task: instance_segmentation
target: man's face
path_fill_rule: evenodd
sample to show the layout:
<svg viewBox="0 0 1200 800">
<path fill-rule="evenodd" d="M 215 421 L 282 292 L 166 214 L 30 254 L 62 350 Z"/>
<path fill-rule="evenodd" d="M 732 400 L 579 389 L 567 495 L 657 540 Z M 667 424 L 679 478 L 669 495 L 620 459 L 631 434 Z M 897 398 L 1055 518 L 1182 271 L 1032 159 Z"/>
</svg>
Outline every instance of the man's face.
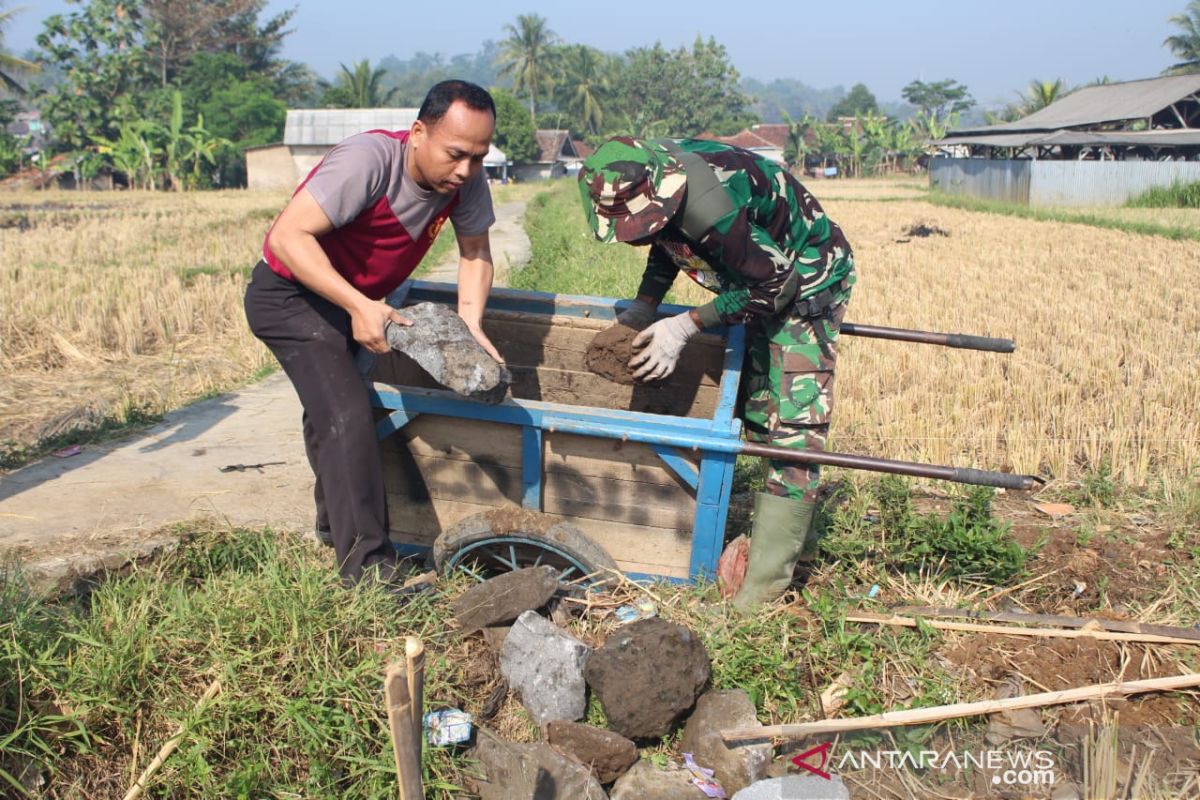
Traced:
<svg viewBox="0 0 1200 800">
<path fill-rule="evenodd" d="M 489 147 L 494 128 L 494 120 L 491 112 L 472 109 L 463 102 L 454 102 L 442 119 L 431 127 L 419 120 L 413 124 L 410 135 L 410 148 L 415 179 L 424 187 L 442 194 L 451 194 L 481 169 Z"/>
</svg>

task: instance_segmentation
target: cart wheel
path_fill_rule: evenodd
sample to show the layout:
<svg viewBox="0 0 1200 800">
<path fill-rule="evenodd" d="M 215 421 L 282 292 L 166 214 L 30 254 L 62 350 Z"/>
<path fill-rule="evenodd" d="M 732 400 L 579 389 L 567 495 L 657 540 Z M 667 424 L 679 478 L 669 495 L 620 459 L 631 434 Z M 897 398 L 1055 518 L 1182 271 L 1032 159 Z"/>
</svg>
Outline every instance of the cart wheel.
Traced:
<svg viewBox="0 0 1200 800">
<path fill-rule="evenodd" d="M 577 581 L 588 587 L 599 585 L 609 580 L 618 568 L 611 556 L 575 526 L 562 522 L 553 523 L 542 532 L 533 530 L 497 530 L 490 518 L 492 512 L 484 512 L 462 520 L 438 536 L 434 543 L 433 556 L 438 570 L 444 574 L 454 570 L 461 570 L 481 581 L 501 573 L 534 566 L 549 565 L 558 568 L 561 580 L 568 582 Z"/>
</svg>

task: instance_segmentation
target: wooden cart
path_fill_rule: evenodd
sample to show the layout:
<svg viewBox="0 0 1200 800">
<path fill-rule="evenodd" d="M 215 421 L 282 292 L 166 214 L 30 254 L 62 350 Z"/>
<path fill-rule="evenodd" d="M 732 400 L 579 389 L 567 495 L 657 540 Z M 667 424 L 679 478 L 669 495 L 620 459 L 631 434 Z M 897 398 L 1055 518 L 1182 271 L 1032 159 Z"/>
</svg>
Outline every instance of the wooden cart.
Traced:
<svg viewBox="0 0 1200 800">
<path fill-rule="evenodd" d="M 734 416 L 743 353 L 744 329 L 735 326 L 719 335 L 703 334 L 689 343 L 672 378 L 659 387 L 620 385 L 589 372 L 583 358 L 592 336 L 612 323 L 624 304 L 605 298 L 494 290 L 483 325 L 514 375 L 510 398 L 497 406 L 469 400 L 437 387 L 412 360 L 396 352 L 380 358 L 375 367 L 373 396 L 385 466 L 392 540 L 403 551 L 432 549 L 441 568 L 472 563 L 496 570 L 554 562 L 568 579 L 614 566 L 635 578 L 663 578 L 679 581 L 714 575 L 722 545 L 741 424 Z M 454 285 L 415 282 L 406 302 L 456 302 Z M 663 306 L 662 315 L 681 313 L 684 308 Z"/>
</svg>

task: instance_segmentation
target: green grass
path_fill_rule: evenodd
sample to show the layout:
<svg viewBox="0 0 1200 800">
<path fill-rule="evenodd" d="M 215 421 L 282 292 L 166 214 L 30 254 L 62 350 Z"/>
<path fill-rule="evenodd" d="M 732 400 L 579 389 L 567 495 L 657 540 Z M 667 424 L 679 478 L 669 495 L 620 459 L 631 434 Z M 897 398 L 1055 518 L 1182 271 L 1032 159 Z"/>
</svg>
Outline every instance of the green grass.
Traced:
<svg viewBox="0 0 1200 800">
<path fill-rule="evenodd" d="M 342 590 L 327 558 L 299 540 L 262 531 L 207 532 L 185 539 L 179 550 L 158 564 L 103 583 L 84 601 L 53 604 L 32 600 L 15 571 L 0 576 L 0 755 L 0 796 L 19 796 L 17 774 L 41 771 L 48 783 L 35 796 L 120 796 L 180 723 L 188 729 L 179 747 L 153 782 L 149 797 L 306 797 L 393 798 L 396 781 L 381 699 L 382 673 L 388 661 L 403 653 L 403 635 L 420 634 L 434 655 L 427 663 L 427 708 L 458 705 L 463 657 L 452 654 L 459 641 L 445 626 L 446 608 L 439 598 L 419 599 L 402 609 L 381 591 Z M 447 749 L 427 748 L 424 762 L 427 796 L 443 798 L 455 791 L 463 763 Z M 213 678 L 221 680 L 221 693 L 198 714 L 192 709 Z"/>
<path fill-rule="evenodd" d="M 949 194 L 933 191 L 923 199 L 934 205 L 976 212 L 989 213 L 1034 220 L 1081 224 L 1129 233 L 1154 236 L 1180 241 L 1200 241 L 1200 229 L 1183 227 L 1168 226 L 1151 223 L 1107 217 L 1091 213 L 1074 212 L 1069 210 L 1031 207 L 1026 205 L 1001 202 Z"/>
<path fill-rule="evenodd" d="M 971 486 L 954 501 L 948 514 L 917 514 L 913 508 L 910 485 L 906 479 L 890 475 L 868 482 L 849 482 L 841 487 L 841 498 L 827 505 L 823 522 L 826 533 L 820 548 L 827 556 L 850 563 L 869 560 L 879 568 L 919 575 L 933 575 L 1002 585 L 1023 574 L 1029 554 L 1012 537 L 1009 525 L 991 514 L 992 489 Z"/>
<path fill-rule="evenodd" d="M 596 242 L 587 225 L 581 209 L 578 190 L 574 181 L 562 181 L 531 199 L 526 211 L 525 228 L 530 239 L 532 252 L 530 264 L 510 274 L 510 286 L 517 289 L 623 298 L 633 297 L 640 283 L 646 260 L 646 250 L 619 244 L 603 244 Z"/>
<path fill-rule="evenodd" d="M 1168 187 L 1155 187 L 1128 202 L 1126 206 L 1136 208 L 1200 208 L 1200 182 L 1184 183 L 1176 182 Z"/>
</svg>

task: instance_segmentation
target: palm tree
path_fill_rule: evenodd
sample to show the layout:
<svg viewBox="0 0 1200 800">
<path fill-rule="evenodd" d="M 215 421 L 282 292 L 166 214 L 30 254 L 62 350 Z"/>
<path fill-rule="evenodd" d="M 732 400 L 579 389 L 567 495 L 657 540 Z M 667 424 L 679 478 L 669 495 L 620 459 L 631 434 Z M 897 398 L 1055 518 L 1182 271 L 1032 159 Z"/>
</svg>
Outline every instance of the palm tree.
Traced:
<svg viewBox="0 0 1200 800">
<path fill-rule="evenodd" d="M 339 87 L 345 91 L 354 108 L 374 108 L 387 106 L 394 101 L 399 92 L 399 87 L 393 87 L 385 93 L 381 93 L 380 81 L 388 73 L 382 68 L 371 70 L 370 61 L 365 59 L 354 64 L 353 70 L 340 63 L 341 73 L 338 77 Z"/>
<path fill-rule="evenodd" d="M 1200 72 L 1200 0 L 1190 0 L 1184 13 L 1170 17 L 1169 21 L 1180 29 L 1180 33 L 1166 38 L 1163 43 L 1180 62 L 1164 70 L 1164 74 L 1183 74 Z"/>
<path fill-rule="evenodd" d="M 585 45 L 571 45 L 563 54 L 556 95 L 558 106 L 568 112 L 592 134 L 597 134 L 604 120 L 603 105 L 610 97 L 610 86 L 608 78 L 607 60 L 603 53 Z"/>
<path fill-rule="evenodd" d="M 1059 78 L 1052 82 L 1048 81 L 1036 80 L 1031 81 L 1026 94 L 1022 97 L 1024 114 L 1027 115 L 1042 109 L 1063 98 L 1069 91 L 1063 79 Z"/>
<path fill-rule="evenodd" d="M 8 54 L 4 48 L 4 30 L 16 14 L 20 13 L 23 9 L 17 8 L 8 10 L 0 11 L 0 83 L 15 94 L 21 96 L 26 94 L 25 88 L 20 85 L 12 73 L 17 72 L 37 72 L 39 67 L 32 63 Z M 5 4 L 0 0 L 0 8 Z"/>
<path fill-rule="evenodd" d="M 794 121 L 786 111 L 782 111 L 783 120 L 788 127 L 787 138 L 783 154 L 786 166 L 794 173 L 803 174 L 806 156 L 812 151 L 808 140 L 811 132 L 818 123 L 812 115 L 806 112 L 799 121 Z"/>
<path fill-rule="evenodd" d="M 536 129 L 536 100 L 538 92 L 548 83 L 551 63 L 554 57 L 553 50 L 557 37 L 547 26 L 547 19 L 537 14 L 523 14 L 518 16 L 516 26 L 509 24 L 504 29 L 510 35 L 501 45 L 501 55 L 500 74 L 513 79 L 515 91 L 529 94 L 531 119 Z"/>
</svg>

